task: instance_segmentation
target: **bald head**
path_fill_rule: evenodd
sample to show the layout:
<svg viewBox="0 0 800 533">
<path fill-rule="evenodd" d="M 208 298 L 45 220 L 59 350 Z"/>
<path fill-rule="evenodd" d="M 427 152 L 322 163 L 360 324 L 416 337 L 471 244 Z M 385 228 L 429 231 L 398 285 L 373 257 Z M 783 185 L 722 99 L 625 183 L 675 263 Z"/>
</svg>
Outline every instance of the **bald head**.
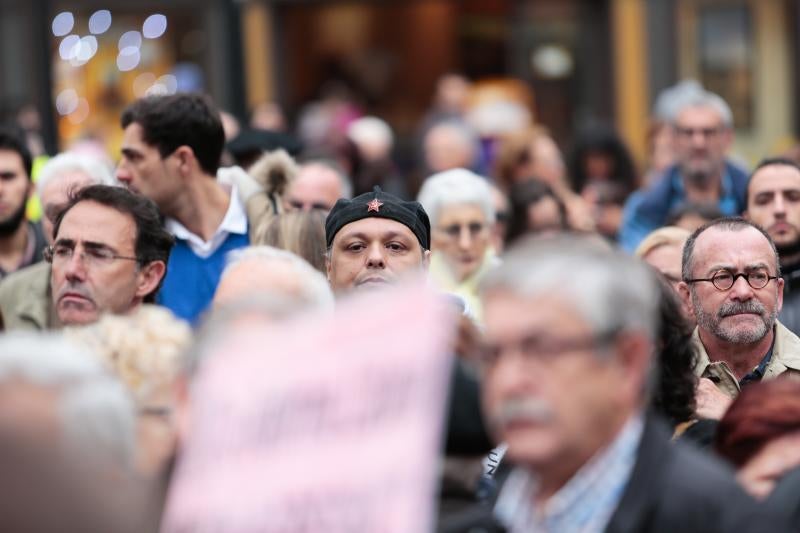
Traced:
<svg viewBox="0 0 800 533">
<path fill-rule="evenodd" d="M 309 211 L 313 208 L 328 212 L 339 198 L 349 198 L 352 194 L 352 189 L 346 177 L 331 165 L 320 162 L 312 162 L 303 165 L 294 180 L 292 180 L 284 197 L 284 208 L 288 211 Z"/>
</svg>

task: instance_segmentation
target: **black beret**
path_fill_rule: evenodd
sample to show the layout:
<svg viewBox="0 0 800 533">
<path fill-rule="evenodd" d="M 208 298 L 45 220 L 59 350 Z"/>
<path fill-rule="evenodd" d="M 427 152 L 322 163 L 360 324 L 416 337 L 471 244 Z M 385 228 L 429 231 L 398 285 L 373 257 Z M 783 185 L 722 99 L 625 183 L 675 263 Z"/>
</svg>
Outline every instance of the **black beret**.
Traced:
<svg viewBox="0 0 800 533">
<path fill-rule="evenodd" d="M 420 203 L 413 201 L 405 201 L 383 191 L 376 185 L 373 191 L 357 196 L 351 200 L 339 199 L 327 217 L 325 225 L 327 246 L 330 247 L 336 234 L 347 224 L 369 217 L 385 218 L 397 221 L 406 226 L 414 233 L 424 250 L 428 250 L 430 246 L 430 222 L 427 214 Z"/>
</svg>

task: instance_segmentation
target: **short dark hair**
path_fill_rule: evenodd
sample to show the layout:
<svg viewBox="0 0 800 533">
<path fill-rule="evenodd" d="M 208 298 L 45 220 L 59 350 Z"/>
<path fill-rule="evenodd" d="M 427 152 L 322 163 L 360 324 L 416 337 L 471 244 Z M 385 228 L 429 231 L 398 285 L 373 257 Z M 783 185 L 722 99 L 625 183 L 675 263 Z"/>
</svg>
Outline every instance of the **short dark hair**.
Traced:
<svg viewBox="0 0 800 533">
<path fill-rule="evenodd" d="M 694 249 L 697 238 L 704 232 L 709 229 L 715 227 L 719 227 L 724 230 L 731 231 L 740 231 L 748 227 L 754 228 L 762 234 L 768 242 L 774 254 L 777 272 L 777 276 L 781 275 L 778 253 L 774 242 L 766 231 L 758 225 L 748 220 L 741 217 L 727 217 L 714 220 L 702 226 L 693 232 L 684 245 L 682 257 L 682 277 L 684 281 L 692 277 L 693 257 Z"/>
<path fill-rule="evenodd" d="M 31 179 L 32 165 L 32 156 L 25 142 L 22 132 L 3 125 L 0 129 L 0 150 L 5 150 L 14 152 L 18 154 L 22 160 L 23 166 L 29 180 Z"/>
<path fill-rule="evenodd" d="M 560 215 L 561 229 L 568 229 L 568 218 L 565 204 L 549 185 L 537 179 L 514 183 L 510 188 L 508 196 L 510 203 L 510 217 L 506 233 L 506 240 L 509 244 L 529 233 L 528 220 L 528 208 L 549 197 L 555 201 Z"/>
<path fill-rule="evenodd" d="M 745 201 L 746 199 L 745 209 L 749 208 L 749 201 L 750 185 L 755 174 L 765 167 L 774 166 L 789 166 L 800 172 L 800 165 L 793 160 L 785 157 L 772 157 L 763 159 L 758 163 L 751 173 L 747 183 Z"/>
<path fill-rule="evenodd" d="M 154 202 L 143 196 L 133 193 L 122 187 L 102 185 L 92 185 L 70 192 L 69 200 L 57 215 L 53 225 L 53 235 L 54 241 L 64 217 L 75 205 L 82 202 L 91 201 L 115 209 L 121 213 L 131 215 L 136 225 L 135 253 L 139 266 L 145 266 L 154 261 L 162 261 L 167 264 L 172 247 L 175 241 L 174 237 L 164 229 L 162 218 Z M 145 302 L 152 302 L 161 285 L 160 282 L 156 289 L 145 298 Z"/>
<path fill-rule="evenodd" d="M 143 139 L 147 144 L 157 148 L 162 158 L 167 157 L 182 145 L 190 147 L 204 172 L 211 175 L 215 175 L 219 165 L 225 141 L 224 131 L 219 113 L 210 98 L 204 95 L 191 93 L 179 93 L 173 95 L 145 97 L 134 102 L 123 111 L 121 118 L 121 125 L 123 129 L 134 123 L 139 124 L 143 130 Z"/>
</svg>

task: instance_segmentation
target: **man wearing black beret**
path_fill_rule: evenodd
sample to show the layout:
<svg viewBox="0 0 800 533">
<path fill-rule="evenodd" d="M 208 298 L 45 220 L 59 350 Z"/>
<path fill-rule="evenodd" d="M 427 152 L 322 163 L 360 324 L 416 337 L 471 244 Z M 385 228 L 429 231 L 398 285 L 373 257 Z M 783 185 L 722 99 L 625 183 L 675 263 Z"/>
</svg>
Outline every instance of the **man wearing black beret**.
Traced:
<svg viewBox="0 0 800 533">
<path fill-rule="evenodd" d="M 394 282 L 403 276 L 427 270 L 430 256 L 430 224 L 427 214 L 418 202 L 404 201 L 375 187 L 374 191 L 363 194 L 351 200 L 339 199 L 326 219 L 327 262 L 327 276 L 333 290 L 338 294 L 356 289 L 379 287 Z"/>
</svg>

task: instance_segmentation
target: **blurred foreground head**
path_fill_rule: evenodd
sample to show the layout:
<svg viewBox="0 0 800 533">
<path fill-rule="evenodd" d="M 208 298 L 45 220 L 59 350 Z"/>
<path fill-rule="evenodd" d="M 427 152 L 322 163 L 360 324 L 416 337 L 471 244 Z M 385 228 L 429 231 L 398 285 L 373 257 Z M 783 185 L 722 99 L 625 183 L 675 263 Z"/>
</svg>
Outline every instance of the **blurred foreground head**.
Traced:
<svg viewBox="0 0 800 533">
<path fill-rule="evenodd" d="M 0 531 L 51 532 L 153 531 L 153 524 L 146 525 L 148 514 L 143 492 L 133 476 L 135 416 L 133 404 L 122 385 L 104 370 L 100 363 L 67 342 L 61 336 L 25 334 L 0 338 L 0 468 L 4 474 L 0 478 Z"/>
<path fill-rule="evenodd" d="M 558 478 L 568 479 L 599 450 L 612 441 L 631 417 L 642 411 L 646 401 L 659 308 L 659 289 L 654 275 L 643 263 L 599 244 L 596 240 L 569 234 L 522 241 L 505 256 L 503 264 L 489 273 L 482 284 L 486 346 L 482 360 L 483 404 L 487 419 L 499 440 L 508 443 L 508 458 L 545 478 L 544 483 L 556 483 Z"/>
</svg>

